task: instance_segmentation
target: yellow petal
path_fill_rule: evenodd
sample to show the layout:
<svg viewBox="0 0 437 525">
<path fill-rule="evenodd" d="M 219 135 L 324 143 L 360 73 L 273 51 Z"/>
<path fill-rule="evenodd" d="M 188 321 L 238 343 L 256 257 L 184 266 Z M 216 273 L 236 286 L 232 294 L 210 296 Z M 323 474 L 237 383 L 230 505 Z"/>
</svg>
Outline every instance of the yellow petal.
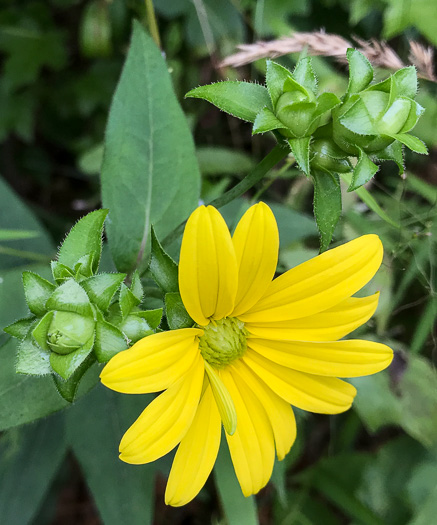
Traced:
<svg viewBox="0 0 437 525">
<path fill-rule="evenodd" d="M 322 376 L 341 377 L 358 377 L 376 373 L 386 368 L 391 362 L 393 358 L 393 351 L 387 346 L 377 342 L 362 340 L 346 340 L 334 342 L 311 342 L 289 341 L 277 341 L 253 338 L 248 340 L 248 346 L 261 355 L 277 364 L 303 372 Z"/>
<path fill-rule="evenodd" d="M 246 497 L 256 493 L 268 483 L 273 469 L 275 451 L 274 444 L 274 439 L 269 420 L 263 406 L 250 389 L 242 382 L 238 382 L 238 378 L 234 378 L 230 366 L 221 371 L 221 377 L 232 397 L 236 408 L 238 425 L 236 432 L 231 436 L 226 434 L 228 444 L 235 471 L 243 493 Z"/>
<path fill-rule="evenodd" d="M 177 445 L 185 435 L 189 428 L 197 411 L 203 383 L 204 373 L 203 359 L 199 355 L 191 370 L 176 383 L 152 401 L 135 422 L 124 435 L 120 444 L 120 459 L 128 463 L 139 464 L 151 462 L 165 455 Z"/>
<path fill-rule="evenodd" d="M 383 252 L 382 244 L 377 235 L 365 235 L 322 254 L 292 269 L 280 276 L 271 283 L 266 292 L 257 304 L 238 318 L 245 322 L 272 322 L 296 319 L 312 315 L 330 308 L 351 296 L 364 286 L 373 276 L 381 264 Z"/>
<path fill-rule="evenodd" d="M 228 227 L 219 212 L 212 206 L 200 206 L 191 215 L 186 225 L 181 248 L 179 268 L 179 284 L 182 300 L 188 312 L 197 324 L 204 326 L 208 324 L 210 318 L 219 319 L 227 316 L 233 311 L 238 284 L 238 271 L 235 253 Z"/>
<path fill-rule="evenodd" d="M 237 425 L 237 417 L 235 407 L 232 399 L 228 391 L 222 381 L 219 375 L 206 360 L 204 363 L 205 368 L 220 415 L 226 432 L 231 435 L 235 432 Z"/>
<path fill-rule="evenodd" d="M 239 360 L 231 365 L 234 377 L 238 377 L 238 382 L 244 381 L 261 403 L 265 409 L 271 425 L 275 440 L 278 459 L 282 460 L 289 451 L 295 440 L 296 436 L 296 423 L 292 407 L 285 401 L 276 394 L 262 381 L 253 372 L 243 361 Z"/>
<path fill-rule="evenodd" d="M 275 218 L 270 208 L 265 204 L 261 202 L 248 209 L 239 222 L 232 238 L 239 268 L 238 289 L 233 316 L 237 316 L 251 308 L 263 295 L 274 276 L 277 264 L 279 245 L 279 234 Z"/>
<path fill-rule="evenodd" d="M 329 309 L 307 317 L 283 321 L 251 323 L 246 323 L 245 328 L 253 335 L 266 339 L 305 341 L 335 341 L 345 336 L 369 320 L 376 310 L 379 296 L 379 292 L 371 296 L 363 298 L 351 297 Z"/>
<path fill-rule="evenodd" d="M 242 359 L 274 392 L 291 404 L 303 410 L 317 413 L 334 414 L 343 412 L 350 408 L 357 390 L 350 384 L 337 378 L 325 377 L 304 373 L 279 365 L 261 356 L 249 348 Z"/>
<path fill-rule="evenodd" d="M 200 353 L 197 338 L 203 334 L 203 330 L 189 328 L 153 334 L 140 340 L 129 349 L 116 354 L 103 369 L 100 376 L 102 383 L 109 388 L 118 392 L 135 394 L 155 392 L 164 390 L 176 382 L 189 370 Z"/>
<path fill-rule="evenodd" d="M 204 485 L 214 465 L 220 445 L 221 427 L 220 416 L 210 387 L 208 386 L 202 398 L 190 428 L 178 447 L 169 476 L 165 494 L 165 501 L 167 505 L 178 506 L 184 505 L 193 499 Z"/>
</svg>

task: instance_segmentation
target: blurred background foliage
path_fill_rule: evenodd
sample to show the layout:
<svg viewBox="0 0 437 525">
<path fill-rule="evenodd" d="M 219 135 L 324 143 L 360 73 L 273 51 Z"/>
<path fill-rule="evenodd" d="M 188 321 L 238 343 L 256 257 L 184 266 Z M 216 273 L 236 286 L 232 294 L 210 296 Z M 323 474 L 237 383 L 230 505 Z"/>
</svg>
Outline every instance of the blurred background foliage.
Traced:
<svg viewBox="0 0 437 525">
<path fill-rule="evenodd" d="M 430 525 L 437 522 L 437 384 L 435 370 L 436 347 L 437 133 L 437 84 L 421 80 L 418 101 L 427 109 L 415 132 L 431 149 L 428 158 L 406 152 L 407 176 L 401 179 L 387 162 L 367 189 L 398 228 L 384 221 L 354 194 L 344 194 L 344 215 L 335 233 L 336 243 L 373 231 L 382 237 L 386 253 L 382 269 L 366 291 L 383 290 L 378 312 L 358 336 L 389 343 L 397 354 L 388 372 L 353 380 L 359 391 L 353 410 L 335 417 L 299 413 L 298 440 L 286 459 L 276 465 L 271 483 L 255 498 L 243 499 L 225 451 L 210 481 L 193 503 L 181 509 L 165 508 L 162 496 L 171 459 L 165 458 L 152 466 L 132 467 L 117 460 L 118 439 L 146 402 L 139 398 L 132 401 L 98 387 L 68 410 L 31 424 L 8 429 L 0 437 L 0 522 L 10 525 L 75 524 L 219 524 L 342 525 Z M 31 268 L 48 277 L 48 262 L 74 220 L 101 205 L 99 177 L 108 109 L 125 59 L 133 17 L 146 23 L 145 4 L 139 0 L 3 0 L 0 9 L 0 55 L 2 59 L 0 89 L 0 327 L 26 314 L 20 272 Z M 202 178 L 202 200 L 215 198 L 246 174 L 275 144 L 271 137 L 250 136 L 250 128 L 201 101 L 183 100 L 183 94 L 195 86 L 226 78 L 261 80 L 265 60 L 237 69 L 219 69 L 216 64 L 240 43 L 278 38 L 296 31 L 313 31 L 323 28 L 346 38 L 385 39 L 405 61 L 411 39 L 433 47 L 437 45 L 437 3 L 424 0 L 158 0 L 154 1 L 161 39 L 175 91 L 193 131 Z M 228 205 L 223 211 L 231 227 L 251 201 L 261 198 L 272 205 L 281 230 L 280 272 L 317 254 L 317 232 L 311 214 L 312 187 L 289 159 L 246 196 Z M 0 334 L 0 397 L 2 430 L 11 427 L 11 400 L 24 399 L 13 417 L 29 422 L 25 400 L 33 394 L 31 378 L 17 376 L 13 388 L 2 379 L 14 368 L 14 343 Z M 322 89 L 343 91 L 347 78 L 345 69 L 330 59 L 314 59 Z M 34 402 L 41 416 L 66 406 L 48 382 L 44 396 Z M 278 60 L 292 68 L 298 56 L 292 55 Z"/>
</svg>

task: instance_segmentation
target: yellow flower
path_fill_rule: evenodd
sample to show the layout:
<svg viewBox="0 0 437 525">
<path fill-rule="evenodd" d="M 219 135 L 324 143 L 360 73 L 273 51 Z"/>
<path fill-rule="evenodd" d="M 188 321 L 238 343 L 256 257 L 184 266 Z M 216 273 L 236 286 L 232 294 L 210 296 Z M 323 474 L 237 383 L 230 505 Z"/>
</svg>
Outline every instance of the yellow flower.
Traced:
<svg viewBox="0 0 437 525">
<path fill-rule="evenodd" d="M 148 463 L 166 454 L 179 444 L 170 473 L 165 496 L 167 505 L 181 506 L 193 499 L 204 485 L 214 465 L 220 444 L 222 422 L 237 477 L 245 496 L 257 493 L 270 479 L 276 453 L 281 461 L 291 448 L 296 436 L 296 423 L 291 405 L 315 413 L 336 414 L 349 409 L 356 393 L 355 387 L 337 377 L 356 377 L 375 373 L 387 367 L 392 359 L 392 350 L 383 344 L 361 340 L 338 340 L 364 323 L 374 314 L 379 294 L 363 298 L 350 297 L 371 279 L 381 264 L 383 248 L 377 235 L 366 235 L 324 253 L 274 279 L 278 256 L 279 238 L 276 220 L 267 204 L 259 203 L 248 210 L 240 221 L 232 238 L 221 214 L 214 208 L 202 206 L 193 212 L 185 228 L 179 263 L 179 287 L 184 304 L 196 327 L 159 333 L 146 337 L 111 359 L 102 372 L 101 379 L 108 388 L 125 393 L 164 392 L 154 399 L 125 434 L 120 444 L 121 460 L 134 464 Z"/>
</svg>

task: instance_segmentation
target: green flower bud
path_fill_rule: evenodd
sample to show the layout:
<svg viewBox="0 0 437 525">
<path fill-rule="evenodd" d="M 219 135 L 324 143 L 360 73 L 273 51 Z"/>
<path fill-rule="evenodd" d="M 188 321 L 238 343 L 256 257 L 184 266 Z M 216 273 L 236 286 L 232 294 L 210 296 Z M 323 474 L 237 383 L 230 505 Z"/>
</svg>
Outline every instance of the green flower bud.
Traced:
<svg viewBox="0 0 437 525">
<path fill-rule="evenodd" d="M 346 173 L 352 171 L 353 168 L 348 158 L 345 154 L 332 140 L 326 139 L 318 139 L 311 144 L 310 155 L 311 158 L 310 165 L 312 169 L 337 173 Z"/>
<path fill-rule="evenodd" d="M 65 355 L 81 348 L 93 337 L 95 326 L 95 322 L 93 318 L 87 317 L 71 312 L 55 311 L 47 333 L 47 343 L 50 349 L 58 354 Z"/>
</svg>

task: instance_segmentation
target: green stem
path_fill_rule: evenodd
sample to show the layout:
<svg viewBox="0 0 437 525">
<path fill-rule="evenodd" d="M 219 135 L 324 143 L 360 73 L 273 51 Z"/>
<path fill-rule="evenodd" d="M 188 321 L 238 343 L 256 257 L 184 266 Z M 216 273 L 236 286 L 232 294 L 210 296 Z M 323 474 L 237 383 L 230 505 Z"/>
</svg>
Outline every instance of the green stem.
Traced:
<svg viewBox="0 0 437 525">
<path fill-rule="evenodd" d="M 241 181 L 235 186 L 226 192 L 221 196 L 207 203 L 217 208 L 220 208 L 244 194 L 263 178 L 276 164 L 282 160 L 289 154 L 290 150 L 278 143 L 263 160 Z M 163 240 L 162 245 L 167 246 L 176 240 L 183 232 L 186 221 L 184 221 Z"/>
<path fill-rule="evenodd" d="M 0 254 L 3 254 L 22 258 L 37 261 L 48 263 L 51 259 L 50 256 L 34 252 L 20 250 L 4 246 L 0 246 Z"/>
<path fill-rule="evenodd" d="M 158 48 L 161 49 L 161 42 L 157 22 L 154 8 L 152 0 L 145 0 L 145 4 L 149 29 L 151 35 Z"/>
</svg>

